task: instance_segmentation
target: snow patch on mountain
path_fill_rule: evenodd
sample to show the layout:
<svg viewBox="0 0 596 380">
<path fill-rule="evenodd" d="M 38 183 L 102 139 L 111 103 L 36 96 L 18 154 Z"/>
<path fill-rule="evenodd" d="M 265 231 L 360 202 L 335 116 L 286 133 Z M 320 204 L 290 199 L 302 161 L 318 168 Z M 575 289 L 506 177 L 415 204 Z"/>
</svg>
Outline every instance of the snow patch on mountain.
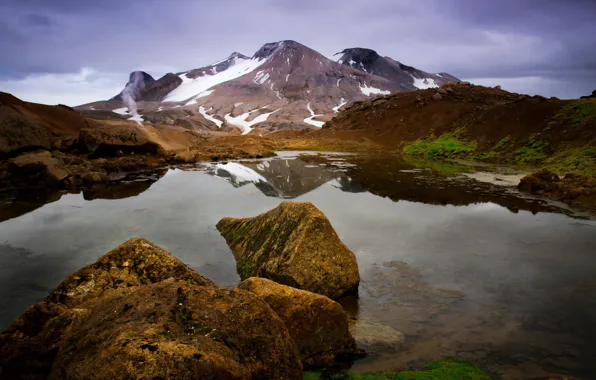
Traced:
<svg viewBox="0 0 596 380">
<path fill-rule="evenodd" d="M 166 96 L 163 101 L 184 101 L 217 85 L 240 77 L 253 71 L 266 62 L 266 59 L 252 59 L 248 60 L 236 59 L 233 61 L 237 63 L 226 70 L 212 75 L 206 75 L 192 79 L 187 77 L 186 73 L 179 76 L 184 82 Z"/>
<path fill-rule="evenodd" d="M 364 95 L 369 96 L 372 94 L 379 95 L 387 95 L 391 93 L 391 92 L 387 90 L 383 90 L 368 86 L 365 81 L 363 86 L 359 84 L 360 90 Z"/>
<path fill-rule="evenodd" d="M 141 124 L 144 120 L 140 114 L 135 114 L 137 115 L 132 116 L 126 120 L 129 120 L 134 121 L 141 126 L 144 126 Z"/>
<path fill-rule="evenodd" d="M 440 87 L 434 82 L 434 79 L 429 78 L 425 78 L 421 79 L 413 76 L 412 77 L 414 80 L 414 87 L 415 87 L 422 90 L 425 89 L 436 88 Z"/>
<path fill-rule="evenodd" d="M 118 108 L 111 111 L 117 114 L 125 116 L 130 114 L 127 106 L 122 108 Z"/>
<path fill-rule="evenodd" d="M 277 98 L 281 100 L 282 100 L 282 97 L 280 95 L 278 90 L 274 90 L 273 85 L 274 87 L 274 83 L 271 83 L 271 90 L 276 93 Z"/>
<path fill-rule="evenodd" d="M 253 80 L 254 83 L 258 84 L 262 84 L 266 82 L 269 78 L 270 77 L 269 73 L 265 73 L 264 71 L 259 71 L 255 76 L 255 77 Z"/>
<path fill-rule="evenodd" d="M 193 99 L 186 103 L 185 106 L 196 104 L 197 104 L 197 99 L 211 95 L 215 90 L 206 90 L 208 91 L 204 91 L 199 94 Z"/>
<path fill-rule="evenodd" d="M 307 105 L 307 108 L 311 115 L 310 117 L 304 119 L 305 124 L 306 123 L 317 127 L 320 128 L 324 125 L 324 122 L 312 120 L 314 117 L 321 116 L 315 114 L 310 105 L 311 104 L 310 101 Z"/>
<path fill-rule="evenodd" d="M 339 104 L 334 107 L 333 106 L 333 111 L 337 113 L 338 111 L 339 113 L 339 109 L 346 104 L 347 104 L 347 103 L 344 98 L 341 98 L 340 103 L 341 104 Z"/>
<path fill-rule="evenodd" d="M 212 109 L 206 110 L 204 106 L 200 106 L 199 109 L 199 113 L 208 120 L 216 124 L 218 128 L 222 128 L 221 127 L 223 123 L 221 120 L 219 120 L 208 114 L 207 113 L 207 112 Z"/>
<path fill-rule="evenodd" d="M 229 123 L 242 129 L 242 134 L 248 134 L 252 130 L 252 126 L 258 123 L 266 121 L 270 115 L 280 110 L 280 109 L 267 113 L 262 114 L 249 121 L 246 120 L 251 114 L 257 111 L 267 107 L 262 107 L 245 113 L 235 117 L 232 117 L 229 113 L 224 116 L 225 120 Z"/>
</svg>

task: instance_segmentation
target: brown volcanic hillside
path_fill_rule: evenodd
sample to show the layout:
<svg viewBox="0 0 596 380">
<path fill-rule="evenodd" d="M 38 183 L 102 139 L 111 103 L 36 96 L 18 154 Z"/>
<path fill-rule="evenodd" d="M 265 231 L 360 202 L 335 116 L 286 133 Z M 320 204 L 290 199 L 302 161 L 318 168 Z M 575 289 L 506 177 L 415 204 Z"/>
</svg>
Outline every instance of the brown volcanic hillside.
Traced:
<svg viewBox="0 0 596 380">
<path fill-rule="evenodd" d="M 353 103 L 324 126 L 328 132 L 350 131 L 367 136 L 373 141 L 397 149 L 414 140 L 450 133 L 461 141 L 476 144 L 476 148 L 462 156 L 469 158 L 486 158 L 496 161 L 520 163 L 557 163 L 553 158 L 564 151 L 585 154 L 585 162 L 589 164 L 596 154 L 596 112 L 596 101 L 591 99 L 581 100 L 563 100 L 515 94 L 496 88 L 490 88 L 468 84 L 450 83 L 442 88 L 406 93 L 400 93 Z"/>
<path fill-rule="evenodd" d="M 15 155 L 23 151 L 42 148 L 47 150 L 56 149 L 66 150 L 77 141 L 80 131 L 84 128 L 90 127 L 93 123 L 84 118 L 69 107 L 61 105 L 53 106 L 25 102 L 7 93 L 0 92 L 0 158 Z"/>
</svg>

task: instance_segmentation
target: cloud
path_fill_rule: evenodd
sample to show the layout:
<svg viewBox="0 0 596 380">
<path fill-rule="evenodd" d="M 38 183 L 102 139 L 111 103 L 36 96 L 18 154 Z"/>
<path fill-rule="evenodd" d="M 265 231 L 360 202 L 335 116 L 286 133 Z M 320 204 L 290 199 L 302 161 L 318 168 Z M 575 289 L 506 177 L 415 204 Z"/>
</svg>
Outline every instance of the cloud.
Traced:
<svg viewBox="0 0 596 380">
<path fill-rule="evenodd" d="M 14 79 L 0 80 L 0 91 L 8 92 L 26 101 L 48 104 L 63 104 L 74 106 L 94 101 L 109 99 L 121 91 L 126 80 L 121 74 L 99 73 L 91 68 L 82 68 L 78 73 L 45 74 L 31 74 L 21 79 Z"/>
<path fill-rule="evenodd" d="M 284 0 L 204 0 L 200 1 L 172 0 L 166 2 L 155 0 L 85 0 L 5 0 L 0 3 L 0 71 L 22 76 L 41 72 L 66 74 L 77 72 L 80 67 L 93 67 L 100 72 L 117 73 L 126 79 L 131 71 L 143 67 L 157 68 L 151 74 L 158 77 L 169 71 L 175 72 L 200 67 L 237 51 L 250 56 L 264 43 L 291 38 L 329 56 L 348 47 L 367 47 L 412 66 L 431 72 L 445 71 L 461 78 L 519 78 L 517 83 L 527 83 L 529 92 L 537 87 L 528 78 L 539 78 L 562 87 L 553 91 L 559 96 L 569 93 L 580 94 L 585 92 L 585 83 L 596 78 L 596 24 L 592 21 L 596 10 L 596 2 L 589 0 L 511 0 L 489 1 L 453 0 L 343 0 L 304 0 L 299 2 Z"/>
</svg>

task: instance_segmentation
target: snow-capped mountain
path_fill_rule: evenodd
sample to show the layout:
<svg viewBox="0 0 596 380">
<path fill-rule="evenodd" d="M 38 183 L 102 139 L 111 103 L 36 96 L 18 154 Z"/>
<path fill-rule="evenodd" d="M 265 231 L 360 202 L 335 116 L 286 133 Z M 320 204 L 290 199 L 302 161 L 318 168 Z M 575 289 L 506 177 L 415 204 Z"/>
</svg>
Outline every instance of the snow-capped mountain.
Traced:
<svg viewBox="0 0 596 380">
<path fill-rule="evenodd" d="M 336 54 L 342 56 L 338 59 L 338 63 L 363 71 L 367 73 L 382 77 L 395 83 L 399 86 L 402 91 L 408 91 L 438 87 L 448 82 L 459 81 L 457 78 L 446 73 L 431 74 L 403 64 L 389 57 L 382 57 L 374 50 L 362 48 L 350 48 Z"/>
<path fill-rule="evenodd" d="M 136 74 L 136 78 L 143 78 L 132 92 L 145 121 L 180 125 L 194 129 L 222 129 L 247 133 L 256 128 L 263 129 L 320 127 L 350 102 L 373 96 L 438 86 L 444 83 L 459 80 L 445 73 L 430 74 L 402 64 L 387 57 L 381 57 L 373 50 L 357 48 L 344 50 L 340 59 L 336 62 L 295 41 L 282 41 L 264 44 L 251 58 L 235 52 L 228 57 L 211 65 L 175 74 L 169 73 L 157 80 L 146 73 Z M 120 94 L 107 102 L 95 102 L 77 108 L 91 117 L 114 117 L 114 109 L 125 116 Z"/>
</svg>

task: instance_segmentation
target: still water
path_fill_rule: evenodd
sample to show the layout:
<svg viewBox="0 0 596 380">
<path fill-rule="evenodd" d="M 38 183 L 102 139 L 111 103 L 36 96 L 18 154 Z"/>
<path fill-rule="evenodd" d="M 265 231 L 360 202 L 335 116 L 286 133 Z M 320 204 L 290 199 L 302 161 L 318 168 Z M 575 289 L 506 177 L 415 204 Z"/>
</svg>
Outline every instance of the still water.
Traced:
<svg viewBox="0 0 596 380">
<path fill-rule="evenodd" d="M 433 169 L 418 168 L 396 159 L 330 155 L 331 162 L 323 163 L 298 158 L 296 153 L 286 153 L 275 159 L 200 165 L 168 170 L 130 182 L 93 188 L 79 194 L 18 195 L 0 204 L 0 328 L 5 328 L 30 305 L 42 299 L 67 276 L 135 235 L 151 240 L 221 286 L 234 287 L 239 281 L 232 253 L 214 226 L 223 217 L 251 217 L 277 206 L 284 199 L 312 202 L 327 215 L 340 237 L 356 255 L 362 279 L 358 297 L 340 301 L 354 321 L 354 336 L 370 355 L 351 367 L 358 371 L 416 367 L 445 356 L 456 356 L 476 361 L 494 373 L 508 378 L 522 378 L 557 373 L 596 379 L 596 229 L 596 222 L 553 203 L 523 196 L 511 188 L 479 182 L 450 170 L 448 177 Z"/>
</svg>

